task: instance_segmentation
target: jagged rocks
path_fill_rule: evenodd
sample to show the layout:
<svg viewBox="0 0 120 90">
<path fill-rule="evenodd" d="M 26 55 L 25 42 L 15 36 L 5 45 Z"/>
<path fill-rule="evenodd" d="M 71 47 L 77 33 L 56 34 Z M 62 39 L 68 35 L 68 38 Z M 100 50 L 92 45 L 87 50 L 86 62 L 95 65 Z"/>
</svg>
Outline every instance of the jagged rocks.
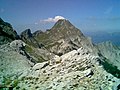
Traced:
<svg viewBox="0 0 120 90">
<path fill-rule="evenodd" d="M 20 52 L 22 49 L 23 51 L 23 49 L 25 46 L 26 45 L 23 41 L 19 40 L 15 40 L 10 43 L 10 47 L 11 47 L 17 51 Z"/>
<path fill-rule="evenodd" d="M 17 32 L 14 30 L 13 29 L 11 25 L 9 23 L 5 22 L 0 18 L 0 45 L 3 44 L 5 44 L 14 40 L 18 38 Z"/>
<path fill-rule="evenodd" d="M 55 54 L 60 56 L 70 51 L 75 50 L 81 47 L 84 47 L 90 50 L 91 52 L 93 45 L 94 44 L 92 44 L 90 39 L 84 36 L 82 32 L 73 25 L 67 20 L 63 19 L 60 20 L 59 19 L 51 29 L 41 33 L 40 32 L 36 32 L 36 36 L 35 34 L 34 37 L 37 41 L 42 43 L 46 49 Z"/>
<path fill-rule="evenodd" d="M 32 71 L 30 71 L 28 75 L 25 77 L 24 81 L 20 81 L 20 82 L 18 85 L 20 88 L 33 89 L 48 90 L 56 89 L 57 90 L 84 90 L 82 89 L 89 90 L 106 90 L 110 89 L 117 88 L 119 81 L 120 83 L 119 79 L 116 78 L 110 74 L 105 71 L 102 66 L 99 66 L 95 63 L 98 61 L 96 61 L 99 56 L 96 56 L 91 53 L 87 50 L 83 48 L 78 49 L 80 50 L 75 50 L 65 54 L 60 57 L 59 56 L 55 56 L 54 59 L 56 62 L 56 59 L 61 59 L 61 62 L 59 63 L 55 63 L 51 65 L 50 64 L 49 62 L 39 63 L 34 66 L 33 67 Z M 64 58 L 65 57 L 67 58 Z M 29 83 L 30 82 L 32 83 Z"/>
<path fill-rule="evenodd" d="M 20 34 L 20 38 L 27 44 L 35 47 L 41 48 L 43 46 L 39 44 L 39 43 L 33 36 L 30 29 L 27 29 Z"/>
</svg>

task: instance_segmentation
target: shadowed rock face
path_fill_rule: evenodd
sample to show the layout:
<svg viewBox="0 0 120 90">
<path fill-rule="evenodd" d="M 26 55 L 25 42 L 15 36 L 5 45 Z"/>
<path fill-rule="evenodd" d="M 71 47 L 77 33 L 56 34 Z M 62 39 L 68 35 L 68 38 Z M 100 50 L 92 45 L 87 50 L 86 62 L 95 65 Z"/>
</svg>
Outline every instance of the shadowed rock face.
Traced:
<svg viewBox="0 0 120 90">
<path fill-rule="evenodd" d="M 6 22 L 4 22 L 0 17 L 0 45 L 3 44 L 10 42 L 18 38 L 18 36 L 16 32 L 17 31 L 14 31 L 11 25 L 12 24 L 10 24 Z"/>
<path fill-rule="evenodd" d="M 22 39 L 25 39 L 33 37 L 32 36 L 31 30 L 30 29 L 26 29 L 25 31 L 20 34 L 22 35 L 20 35 Z"/>
<path fill-rule="evenodd" d="M 20 34 L 20 38 L 26 43 L 32 46 L 40 48 L 43 46 L 33 37 L 33 34 L 32 34 L 30 29 L 27 29 Z"/>
</svg>

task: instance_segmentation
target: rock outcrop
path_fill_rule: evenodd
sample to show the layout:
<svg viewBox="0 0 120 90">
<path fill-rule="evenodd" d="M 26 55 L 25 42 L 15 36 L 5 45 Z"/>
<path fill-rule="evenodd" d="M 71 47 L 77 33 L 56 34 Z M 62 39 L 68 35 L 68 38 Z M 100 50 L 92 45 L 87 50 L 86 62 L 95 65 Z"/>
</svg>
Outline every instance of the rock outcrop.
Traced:
<svg viewBox="0 0 120 90">
<path fill-rule="evenodd" d="M 0 17 L 0 45 L 3 44 L 10 42 L 18 38 L 17 32 L 14 30 L 13 29 L 11 25 L 12 24 L 10 24 L 6 22 L 4 22 Z"/>
<path fill-rule="evenodd" d="M 87 49 L 81 48 L 77 49 L 79 50 L 74 50 L 59 57 L 60 56 L 55 56 L 54 61 L 54 62 L 59 60 L 61 62 L 53 63 L 48 62 L 38 63 L 35 65 L 33 67 L 26 76 L 21 78 L 20 82 L 18 84 L 15 88 L 18 87 L 22 89 L 25 88 L 23 89 L 31 90 L 29 89 L 37 90 L 35 89 L 42 90 L 54 90 L 52 89 L 59 90 L 98 90 L 117 90 L 118 86 L 119 86 L 120 80 L 109 73 L 106 72 L 103 67 L 99 60 L 101 61 L 102 58 L 98 56 L 96 56 L 92 53 L 90 53 Z"/>
<path fill-rule="evenodd" d="M 25 75 L 26 75 L 28 70 L 30 69 L 32 62 L 31 62 L 26 58 L 27 57 L 21 54 L 17 51 L 16 52 L 17 48 L 13 47 L 15 48 L 12 47 L 8 44 L 3 44 L 5 45 L 0 45 L 0 88 L 5 85 L 6 88 L 8 86 L 9 87 L 11 83 L 13 86 L 13 82 L 15 85 L 16 80 L 18 80 L 18 76 L 19 77 L 24 74 Z M 3 90 L 5 89 L 4 87 Z"/>
<path fill-rule="evenodd" d="M 33 36 L 30 29 L 27 29 L 21 33 L 20 36 L 20 37 L 25 43 L 35 47 L 40 47 L 38 48 L 42 47 L 40 46 L 38 41 L 37 43 L 37 41 Z"/>
<path fill-rule="evenodd" d="M 30 29 L 27 29 L 21 33 L 20 36 L 21 40 L 25 42 L 26 44 L 25 48 L 24 49 L 25 52 L 36 61 L 33 61 L 37 63 L 41 62 L 48 61 L 50 58 L 52 54 L 47 50 L 45 48 L 41 43 L 42 42 L 38 42 L 33 36 L 33 34 L 32 34 Z"/>
</svg>

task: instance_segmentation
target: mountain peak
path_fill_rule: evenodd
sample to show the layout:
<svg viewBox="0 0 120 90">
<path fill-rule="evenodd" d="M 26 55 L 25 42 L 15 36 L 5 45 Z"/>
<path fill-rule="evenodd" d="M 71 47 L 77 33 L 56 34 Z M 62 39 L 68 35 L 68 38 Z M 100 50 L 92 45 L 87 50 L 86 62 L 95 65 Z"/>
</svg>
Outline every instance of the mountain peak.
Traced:
<svg viewBox="0 0 120 90">
<path fill-rule="evenodd" d="M 52 34 L 53 36 L 55 32 L 56 35 L 54 36 L 60 38 L 60 37 L 63 38 L 68 38 L 72 36 L 78 36 L 76 35 L 81 36 L 83 36 L 83 33 L 70 22 L 69 20 L 65 19 L 59 19 L 51 29 L 50 31 Z"/>
<path fill-rule="evenodd" d="M 69 20 L 65 19 L 59 19 L 55 24 L 53 27 L 53 28 L 57 28 L 64 27 L 65 28 L 66 26 L 66 28 L 70 27 L 74 27 L 70 22 Z"/>
</svg>

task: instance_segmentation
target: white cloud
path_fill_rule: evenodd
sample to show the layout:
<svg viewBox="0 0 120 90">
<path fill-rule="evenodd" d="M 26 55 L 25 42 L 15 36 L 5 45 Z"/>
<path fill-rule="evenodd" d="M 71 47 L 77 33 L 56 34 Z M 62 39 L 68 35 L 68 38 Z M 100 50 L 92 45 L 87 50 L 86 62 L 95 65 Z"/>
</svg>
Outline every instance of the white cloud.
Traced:
<svg viewBox="0 0 120 90">
<path fill-rule="evenodd" d="M 50 18 L 42 20 L 40 21 L 45 22 L 49 22 L 47 23 L 52 22 L 56 22 L 60 19 L 66 19 L 64 17 L 60 16 L 55 16 L 54 18 Z"/>
</svg>

